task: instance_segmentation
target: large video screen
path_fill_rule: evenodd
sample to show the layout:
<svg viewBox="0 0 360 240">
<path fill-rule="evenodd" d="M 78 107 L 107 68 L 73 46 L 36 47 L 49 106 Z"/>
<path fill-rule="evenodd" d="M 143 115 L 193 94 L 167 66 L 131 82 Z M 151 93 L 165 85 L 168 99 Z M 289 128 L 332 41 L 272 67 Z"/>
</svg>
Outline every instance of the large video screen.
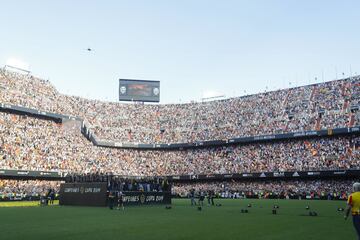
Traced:
<svg viewBox="0 0 360 240">
<path fill-rule="evenodd" d="M 131 101 L 152 102 L 159 102 L 160 100 L 160 81 L 144 80 L 121 79 L 119 81 L 119 100 L 122 101 Z"/>
</svg>

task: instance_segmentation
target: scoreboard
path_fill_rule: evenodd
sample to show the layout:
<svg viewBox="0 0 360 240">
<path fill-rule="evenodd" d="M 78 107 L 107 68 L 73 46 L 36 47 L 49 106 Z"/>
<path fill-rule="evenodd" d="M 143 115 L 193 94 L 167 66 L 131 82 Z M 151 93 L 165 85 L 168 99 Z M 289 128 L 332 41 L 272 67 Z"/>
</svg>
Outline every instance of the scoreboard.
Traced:
<svg viewBox="0 0 360 240">
<path fill-rule="evenodd" d="M 160 100 L 160 81 L 146 80 L 121 79 L 119 79 L 119 101 L 129 101 L 152 102 L 159 102 Z"/>
</svg>

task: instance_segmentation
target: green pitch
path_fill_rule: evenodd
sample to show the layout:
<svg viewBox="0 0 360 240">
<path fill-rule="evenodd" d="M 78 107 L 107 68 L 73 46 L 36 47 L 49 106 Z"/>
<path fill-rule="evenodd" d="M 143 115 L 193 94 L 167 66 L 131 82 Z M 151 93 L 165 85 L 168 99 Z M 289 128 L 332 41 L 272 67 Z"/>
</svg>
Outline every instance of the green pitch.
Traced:
<svg viewBox="0 0 360 240">
<path fill-rule="evenodd" d="M 344 212 L 337 212 L 338 207 L 345 207 L 345 202 L 335 201 L 309 201 L 287 200 L 220 200 L 216 203 L 221 203 L 222 207 L 203 207 L 203 211 L 198 211 L 196 207 L 189 206 L 190 200 L 173 200 L 173 208 L 165 211 L 164 206 L 138 207 L 127 208 L 123 211 L 115 210 L 111 211 L 107 208 L 71 207 L 56 206 L 46 207 L 24 207 L 0 208 L 0 240 L 12 239 L 41 240 L 41 239 L 62 240 L 92 239 L 96 240 L 117 239 L 132 239 L 137 240 L 150 239 L 159 240 L 182 239 L 208 240 L 215 239 L 273 240 L 336 239 L 348 240 L 357 239 L 350 219 L 344 221 L 343 216 Z M 307 217 L 308 212 L 305 208 L 306 204 L 310 206 L 310 210 L 318 212 L 318 217 Z M 271 212 L 274 204 L 279 205 L 278 214 L 273 216 Z M 241 208 L 248 209 L 250 213 L 241 213 Z M 247 208 L 248 203 L 252 204 L 252 208 Z"/>
</svg>

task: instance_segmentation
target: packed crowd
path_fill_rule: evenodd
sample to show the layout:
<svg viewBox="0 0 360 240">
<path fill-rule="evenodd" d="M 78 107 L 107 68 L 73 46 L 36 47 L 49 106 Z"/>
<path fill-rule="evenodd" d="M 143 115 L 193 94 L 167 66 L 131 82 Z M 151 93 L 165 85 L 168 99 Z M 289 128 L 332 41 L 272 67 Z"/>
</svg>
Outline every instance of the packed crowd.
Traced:
<svg viewBox="0 0 360 240">
<path fill-rule="evenodd" d="M 126 143 L 161 143 L 192 142 L 205 140 L 226 139 L 237 137 L 319 129 L 324 128 L 346 127 L 356 125 L 360 125 L 358 116 L 349 110 L 353 104 L 359 105 L 360 87 L 360 76 L 356 77 L 312 85 L 263 93 L 218 101 L 183 104 L 148 105 L 105 102 L 60 94 L 50 83 L 32 76 L 11 72 L 0 68 L 0 103 L 7 103 L 62 114 L 82 117 L 99 140 L 105 140 Z"/>
<path fill-rule="evenodd" d="M 219 197 L 226 198 L 307 198 L 338 199 L 346 199 L 346 196 L 352 192 L 352 185 L 356 180 L 352 180 L 336 180 L 338 181 L 330 180 L 310 180 L 300 181 L 296 180 L 272 181 L 262 181 L 240 182 L 235 181 L 225 182 L 185 183 L 177 183 L 173 185 L 172 190 L 173 194 L 183 197 L 188 197 L 190 192 L 194 189 L 197 194 L 202 191 L 208 192 L 209 191 L 214 191 Z"/>
<path fill-rule="evenodd" d="M 300 197 L 304 199 L 308 198 L 337 199 L 345 199 L 352 190 L 352 185 L 356 179 L 350 180 L 282 180 L 260 181 L 233 181 L 197 182 L 175 183 L 171 187 L 172 194 L 181 197 L 188 197 L 190 192 L 194 189 L 195 195 L 199 195 L 201 191 L 206 192 L 213 191 L 217 197 L 226 198 L 294 198 L 298 199 Z M 28 180 L 0 180 L 0 201 L 5 200 L 36 200 L 47 194 L 51 188 L 58 196 L 60 188 L 61 181 Z M 171 183 L 164 181 L 157 181 L 135 180 L 131 180 L 113 181 L 109 190 L 132 191 L 165 191 L 170 189 Z"/>
<path fill-rule="evenodd" d="M 23 181 L 25 180 L 0 180 L 0 200 L 19 200 L 28 199 L 26 200 L 36 199 L 47 194 L 49 189 L 53 189 L 56 193 L 59 192 L 60 185 L 61 181 L 54 181 L 32 180 Z"/>
<path fill-rule="evenodd" d="M 0 69 L 0 102 L 32 108 L 44 111 L 82 117 L 98 139 L 120 142 L 143 143 L 161 143 L 190 142 L 247 136 L 360 125 L 360 113 L 351 110 L 353 105 L 360 105 L 360 77 L 356 77 L 312 85 L 211 102 L 180 104 L 156 105 L 127 104 L 98 101 L 60 94 L 48 81 L 31 76 Z M 0 169 L 13 169 L 59 171 L 73 175 L 80 174 L 86 181 L 91 178 L 97 178 L 92 173 L 145 176 L 208 174 L 218 174 L 247 172 L 355 169 L 360 167 L 360 137 L 351 136 L 304 140 L 286 141 L 211 148 L 168 151 L 146 151 L 102 148 L 94 146 L 81 135 L 78 124 L 59 124 L 51 121 L 0 112 Z M 173 193 L 186 196 L 193 187 L 198 191 L 214 190 L 223 197 L 275 196 L 328 196 L 340 198 L 351 191 L 351 181 L 322 181 L 223 182 L 187 184 L 176 184 L 173 188 Z M 58 192 L 60 182 L 32 181 L 0 180 L 0 199 L 18 199 L 43 195 L 51 188 Z M 113 187 L 125 190 L 145 190 L 162 189 L 162 183 L 154 182 L 135 182 L 130 181 L 112 181 Z"/>
<path fill-rule="evenodd" d="M 154 191 L 156 192 L 169 191 L 170 187 L 169 183 L 167 179 L 162 177 L 161 178 L 153 177 L 140 177 L 122 176 L 109 174 L 105 174 L 100 172 L 95 173 L 81 174 L 71 174 L 67 175 L 66 180 L 67 183 L 74 183 L 97 182 L 105 182 L 109 191 L 140 191 L 147 192 Z"/>
<path fill-rule="evenodd" d="M 178 175 L 239 173 L 243 172 L 292 171 L 350 169 L 359 168 L 360 164 L 359 137 L 349 136 L 293 140 L 207 148 L 166 151 L 121 149 L 97 147 L 83 137 L 76 125 L 60 124 L 47 120 L 6 113 L 0 113 L 0 169 L 16 169 L 46 171 L 58 171 L 72 174 L 105 173 L 129 176 L 155 176 Z"/>
</svg>

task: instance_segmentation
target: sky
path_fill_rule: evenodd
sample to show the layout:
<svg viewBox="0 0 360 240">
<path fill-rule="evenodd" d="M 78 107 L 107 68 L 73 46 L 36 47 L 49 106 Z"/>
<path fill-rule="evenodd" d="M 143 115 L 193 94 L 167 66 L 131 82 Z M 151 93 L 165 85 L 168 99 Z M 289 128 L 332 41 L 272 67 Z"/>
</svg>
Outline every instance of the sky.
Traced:
<svg viewBox="0 0 360 240">
<path fill-rule="evenodd" d="M 356 0 L 281 0 L 224 0 L 220 1 L 206 0 L 101 0 L 23 1 L 1 1 L 0 65 L 4 66 L 9 59 L 16 59 L 27 63 L 32 74 L 51 81 L 61 93 L 108 101 L 118 101 L 118 78 L 158 80 L 161 82 L 161 103 L 181 103 L 193 101 L 200 101 L 202 97 L 221 95 L 232 97 L 331 80 L 360 73 L 360 1 Z M 94 50 L 90 52 L 86 48 Z"/>
</svg>

